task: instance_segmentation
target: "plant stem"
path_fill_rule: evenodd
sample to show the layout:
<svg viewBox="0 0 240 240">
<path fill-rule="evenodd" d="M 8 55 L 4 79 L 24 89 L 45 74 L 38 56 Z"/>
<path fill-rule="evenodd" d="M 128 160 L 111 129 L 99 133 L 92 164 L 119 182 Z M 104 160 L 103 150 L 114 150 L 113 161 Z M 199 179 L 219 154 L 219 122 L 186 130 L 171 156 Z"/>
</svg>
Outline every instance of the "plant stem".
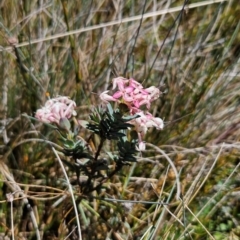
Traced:
<svg viewBox="0 0 240 240">
<path fill-rule="evenodd" d="M 103 146 L 105 139 L 100 138 L 102 139 L 101 140 L 96 153 L 94 160 L 97 161 L 98 158 L 100 154 L 100 152 Z"/>
</svg>

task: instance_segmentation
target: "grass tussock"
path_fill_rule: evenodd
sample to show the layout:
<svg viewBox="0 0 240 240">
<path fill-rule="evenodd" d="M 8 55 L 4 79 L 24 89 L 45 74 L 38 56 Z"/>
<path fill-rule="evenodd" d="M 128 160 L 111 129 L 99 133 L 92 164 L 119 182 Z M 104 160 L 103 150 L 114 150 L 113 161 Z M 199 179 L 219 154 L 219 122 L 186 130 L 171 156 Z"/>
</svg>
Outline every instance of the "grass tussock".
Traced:
<svg viewBox="0 0 240 240">
<path fill-rule="evenodd" d="M 218 1 L 157 1 L 153 0 L 135 1 L 114 1 L 110 0 L 94 1 L 43 1 L 11 1 L 1 0 L 0 5 L 0 51 L 1 87 L 0 122 L 1 126 L 0 193 L 0 239 L 137 239 L 141 240 L 164 239 L 240 239 L 239 216 L 239 140 L 240 112 L 239 107 L 240 93 L 240 43 L 239 24 L 240 6 L 238 0 Z M 103 91 L 111 88 L 111 79 L 117 76 L 132 77 L 146 86 L 154 85 L 160 88 L 163 93 L 152 109 L 154 116 L 164 118 L 165 126 L 161 132 L 153 130 L 147 133 L 147 150 L 138 156 L 138 162 L 124 167 L 120 174 L 115 175 L 99 190 L 82 197 L 76 184 L 76 175 L 65 165 L 67 181 L 58 160 L 63 157 L 59 152 L 54 152 L 49 142 L 54 142 L 57 151 L 59 142 L 57 133 L 49 126 L 44 125 L 32 119 L 37 109 L 45 104 L 48 95 L 53 96 L 62 95 L 71 97 L 77 104 L 78 118 L 87 120 L 91 107 L 99 104 L 99 94 Z M 80 134 L 83 139 L 89 138 L 89 132 L 81 129 Z M 105 152 L 114 150 L 114 144 L 105 145 Z M 78 214 L 74 210 L 72 197 L 75 197 Z M 180 183 L 181 198 L 177 199 L 176 194 Z M 92 142 L 93 147 L 100 143 L 96 137 Z M 179 181 L 176 181 L 176 174 L 171 161 L 179 174 Z M 75 218 L 80 220 L 80 230 Z M 69 191 L 69 180 L 73 195 Z"/>
</svg>

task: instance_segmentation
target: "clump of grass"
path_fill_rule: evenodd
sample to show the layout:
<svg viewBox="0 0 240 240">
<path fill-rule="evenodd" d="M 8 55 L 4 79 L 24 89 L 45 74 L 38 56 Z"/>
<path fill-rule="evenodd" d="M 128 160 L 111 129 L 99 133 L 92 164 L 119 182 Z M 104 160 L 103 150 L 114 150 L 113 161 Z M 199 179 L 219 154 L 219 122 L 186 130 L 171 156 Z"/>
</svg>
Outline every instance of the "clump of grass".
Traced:
<svg viewBox="0 0 240 240">
<path fill-rule="evenodd" d="M 227 239 L 239 237 L 238 203 L 239 133 L 239 23 L 240 6 L 237 0 L 227 1 L 204 1 L 205 6 L 200 6 L 200 2 L 188 3 L 180 1 L 105 1 L 52 1 L 10 2 L 4 1 L 0 4 L 1 46 L 0 58 L 1 76 L 1 160 L 12 178 L 6 178 L 6 172 L 1 170 L 1 181 L 0 228 L 1 236 L 15 234 L 15 239 L 22 236 L 26 239 L 79 239 L 76 217 L 80 220 L 82 239 Z M 147 149 L 138 159 L 138 163 L 124 167 L 121 173 L 105 183 L 97 198 L 86 198 L 77 204 L 78 216 L 73 212 L 71 196 L 67 194 L 68 185 L 54 154 L 47 141 L 56 141 L 56 134 L 47 126 L 42 126 L 37 122 L 33 122 L 23 114 L 34 115 L 36 111 L 46 100 L 46 91 L 52 96 L 66 95 L 76 100 L 81 118 L 87 119 L 90 107 L 98 105 L 99 101 L 97 94 L 110 87 L 112 78 L 121 75 L 143 81 L 145 86 L 157 85 L 164 93 L 154 106 L 154 115 L 165 119 L 165 127 L 162 132 L 149 131 L 146 141 L 156 146 L 160 151 L 149 145 Z M 177 184 L 175 174 L 168 162 L 168 157 L 173 163 L 179 173 L 181 188 L 181 199 L 176 199 Z M 79 194 L 75 185 L 76 175 L 65 166 L 75 197 Z M 26 208 L 25 199 L 30 203 L 36 220 L 31 217 L 31 212 Z M 8 193 L 14 193 L 12 205 L 5 199 Z M 12 186 L 22 190 L 21 195 L 17 194 Z M 85 138 L 88 133 L 82 130 L 80 135 Z M 92 146 L 98 144 L 97 139 L 92 139 Z M 44 140 L 39 138 L 39 130 L 44 136 Z M 12 216 L 11 210 L 17 213 Z"/>
</svg>

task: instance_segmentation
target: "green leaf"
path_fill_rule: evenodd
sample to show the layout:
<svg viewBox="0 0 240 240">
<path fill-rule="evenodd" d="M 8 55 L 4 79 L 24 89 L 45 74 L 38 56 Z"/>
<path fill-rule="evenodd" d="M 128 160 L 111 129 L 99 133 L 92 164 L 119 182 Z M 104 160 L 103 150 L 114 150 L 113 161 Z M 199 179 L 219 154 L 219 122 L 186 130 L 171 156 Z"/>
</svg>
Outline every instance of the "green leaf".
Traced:
<svg viewBox="0 0 240 240">
<path fill-rule="evenodd" d="M 108 110 L 111 115 L 113 114 L 113 109 L 110 103 L 108 103 L 107 106 Z"/>
<path fill-rule="evenodd" d="M 64 130 L 70 131 L 71 127 L 70 121 L 66 118 L 60 118 L 59 125 L 60 128 Z"/>
</svg>

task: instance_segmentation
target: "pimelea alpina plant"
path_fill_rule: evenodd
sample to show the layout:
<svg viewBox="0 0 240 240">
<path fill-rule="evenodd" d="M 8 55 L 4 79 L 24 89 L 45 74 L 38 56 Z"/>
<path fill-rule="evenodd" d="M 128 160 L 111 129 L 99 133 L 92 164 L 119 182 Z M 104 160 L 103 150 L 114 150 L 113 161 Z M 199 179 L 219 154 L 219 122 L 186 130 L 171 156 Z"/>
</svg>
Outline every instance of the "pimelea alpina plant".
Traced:
<svg viewBox="0 0 240 240">
<path fill-rule="evenodd" d="M 76 202 L 84 198 L 93 196 L 92 192 L 96 190 L 97 192 L 102 188 L 104 183 L 118 173 L 124 166 L 137 161 L 136 157 L 137 151 L 141 151 L 145 150 L 145 142 L 142 140 L 150 127 L 163 128 L 163 123 L 162 119 L 153 117 L 149 110 L 152 102 L 157 99 L 160 95 L 159 89 L 153 86 L 145 89 L 142 85 L 133 79 L 117 78 L 113 79 L 113 94 L 110 96 L 108 91 L 101 93 L 100 97 L 103 102 L 101 105 L 93 109 L 88 120 L 76 120 L 77 114 L 75 110 L 77 104 L 66 96 L 60 96 L 49 99 L 42 108 L 37 110 L 35 117 L 41 122 L 54 125 L 60 136 L 60 140 L 63 146 L 61 148 L 65 158 L 61 160 L 53 146 L 52 149 L 57 158 L 62 169 L 69 187 L 69 191 L 71 195 L 75 213 L 78 217 L 78 212 Z M 79 187 L 77 200 L 75 196 L 67 174 L 62 162 L 73 172 L 76 174 L 76 180 Z M 81 125 L 93 133 L 86 140 L 80 137 L 75 124 Z M 99 144 L 94 148 L 97 150 L 92 150 L 88 141 L 94 134 L 99 136 Z M 114 153 L 103 148 L 106 141 L 115 142 L 116 150 Z M 77 216 L 78 234 L 81 240 L 80 222 Z M 115 102 L 114 107 L 109 102 Z"/>
<path fill-rule="evenodd" d="M 64 96 L 61 96 L 47 100 L 44 106 L 36 112 L 36 118 L 45 123 L 55 124 L 61 137 L 61 141 L 63 145 L 63 152 L 67 158 L 62 160 L 70 169 L 76 173 L 81 194 L 86 195 L 97 189 L 101 188 L 102 184 L 120 171 L 123 166 L 132 162 L 136 162 L 136 152 L 145 150 L 145 143 L 143 139 L 149 128 L 154 127 L 158 129 L 162 129 L 164 125 L 162 119 L 154 117 L 148 112 L 152 102 L 160 97 L 160 90 L 153 86 L 145 89 L 140 83 L 133 79 L 126 79 L 122 77 L 113 78 L 113 92 L 111 96 L 107 90 L 99 95 L 103 103 L 102 105 L 93 109 L 88 121 L 76 119 L 75 102 Z M 90 147 L 87 140 L 80 138 L 76 130 L 73 131 L 71 122 L 72 118 L 77 123 L 99 136 L 99 144 L 94 152 Z M 102 151 L 105 141 L 116 141 L 117 154 Z M 116 102 L 114 109 L 109 102 Z M 110 163 L 114 162 L 111 169 L 109 167 Z M 83 182 L 81 175 L 85 177 Z M 93 183 L 97 178 L 97 184 Z M 105 170 L 104 175 L 101 170 Z"/>
</svg>

